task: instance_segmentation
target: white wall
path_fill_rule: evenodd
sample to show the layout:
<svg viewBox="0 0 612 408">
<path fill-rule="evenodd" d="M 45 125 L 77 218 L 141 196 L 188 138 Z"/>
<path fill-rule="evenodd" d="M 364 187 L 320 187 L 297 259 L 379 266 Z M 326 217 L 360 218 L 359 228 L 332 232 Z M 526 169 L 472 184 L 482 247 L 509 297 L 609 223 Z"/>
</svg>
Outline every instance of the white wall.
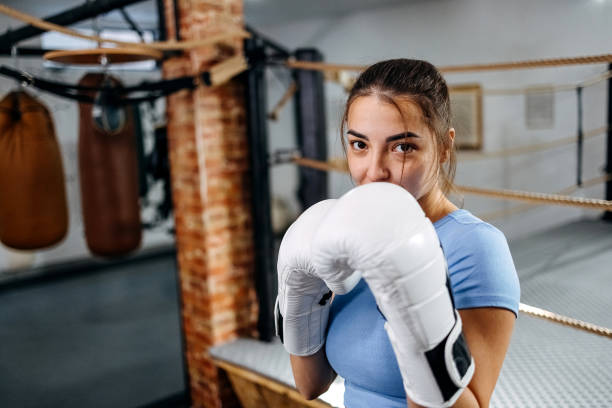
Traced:
<svg viewBox="0 0 612 408">
<path fill-rule="evenodd" d="M 33 89 L 27 89 L 47 106 L 54 121 L 56 134 L 62 154 L 69 210 L 69 230 L 65 239 L 54 247 L 38 251 L 16 251 L 0 245 L 0 272 L 20 266 L 39 266 L 66 260 L 91 256 L 86 247 L 81 214 L 77 148 L 78 134 L 78 106 L 75 102 Z M 43 68 L 41 58 L 29 58 L 18 58 L 18 68 L 44 78 L 51 80 L 75 84 L 87 72 L 83 69 L 68 69 L 61 71 L 54 71 Z M 142 249 L 170 244 L 174 241 L 173 237 L 163 231 L 149 230 L 143 232 Z M 159 78 L 159 72 L 117 72 L 112 74 L 117 76 L 127 85 L 138 83 L 144 79 L 155 80 Z M 0 99 L 16 87 L 16 83 L 11 79 L 0 76 Z M 0 32 L 10 26 L 15 28 L 22 25 L 0 15 Z M 0 59 L 0 64 L 14 67 L 15 61 L 9 57 Z M 40 36 L 26 42 L 29 46 L 40 47 Z M 152 123 L 146 122 L 142 125 L 151 130 Z M 146 218 L 148 209 L 144 208 L 142 213 Z"/>
<path fill-rule="evenodd" d="M 609 53 L 612 34 L 612 2 L 603 0 L 538 0 L 437 0 L 410 2 L 401 6 L 350 14 L 340 18 L 315 19 L 256 28 L 290 48 L 314 47 L 320 50 L 328 62 L 359 64 L 369 64 L 383 59 L 400 57 L 423 58 L 439 66 L 603 54 Z M 533 154 L 489 160 L 459 163 L 456 180 L 457 184 L 547 192 L 554 192 L 575 183 L 576 161 L 575 146 L 571 145 Z M 485 96 L 483 102 L 484 152 L 558 139 L 575 135 L 577 126 L 576 92 L 560 92 L 555 94 L 555 121 L 553 129 L 527 130 L 525 122 L 525 96 Z M 447 75 L 448 84 L 479 83 L 484 88 L 511 88 L 532 85 L 573 84 L 607 71 L 607 64 Z M 584 216 L 598 216 L 597 212 L 554 206 L 543 206 L 515 216 L 491 220 L 512 239 Z M 584 130 L 605 126 L 606 121 L 607 95 L 606 82 L 584 89 Z M 341 155 L 338 130 L 345 94 L 336 84 L 326 84 L 329 155 Z M 605 135 L 600 135 L 585 142 L 584 180 L 600 175 L 605 158 Z M 271 126 L 271 149 L 294 146 L 292 107 L 287 107 L 280 122 Z M 296 187 L 295 169 L 285 165 L 272 170 L 274 195 L 289 196 Z M 465 195 L 464 206 L 478 215 L 520 204 Z M 346 176 L 332 174 L 330 194 L 337 197 L 352 186 Z M 279 99 L 284 89 L 280 82 L 271 80 L 269 97 L 271 106 Z M 575 193 L 588 197 L 603 198 L 604 188 L 602 184 Z"/>
</svg>

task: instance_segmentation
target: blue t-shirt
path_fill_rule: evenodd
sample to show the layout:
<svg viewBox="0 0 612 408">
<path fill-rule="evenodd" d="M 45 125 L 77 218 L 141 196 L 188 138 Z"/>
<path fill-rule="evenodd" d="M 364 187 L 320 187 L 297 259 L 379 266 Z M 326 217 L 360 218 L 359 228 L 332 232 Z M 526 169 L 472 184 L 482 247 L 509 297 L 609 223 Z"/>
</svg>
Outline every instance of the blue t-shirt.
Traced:
<svg viewBox="0 0 612 408">
<path fill-rule="evenodd" d="M 396 407 L 406 408 L 406 397 L 398 365 L 384 327 L 384 319 L 378 310 L 372 293 L 363 278 L 352 291 L 345 295 L 336 295 L 332 303 L 326 342 L 326 353 L 331 366 L 345 381 L 344 405 L 348 408 L 373 407 L 389 408 Z M 447 261 L 451 285 L 456 308 L 496 307 L 509 309 L 517 315 L 520 295 L 519 282 L 505 236 L 496 228 L 482 221 L 466 210 L 459 209 L 437 221 L 434 225 Z"/>
</svg>

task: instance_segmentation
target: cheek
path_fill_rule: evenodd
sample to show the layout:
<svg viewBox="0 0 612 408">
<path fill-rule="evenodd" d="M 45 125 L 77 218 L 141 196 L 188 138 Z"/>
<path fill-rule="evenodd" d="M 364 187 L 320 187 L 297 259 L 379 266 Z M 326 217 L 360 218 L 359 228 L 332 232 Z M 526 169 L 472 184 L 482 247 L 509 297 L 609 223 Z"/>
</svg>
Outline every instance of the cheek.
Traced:
<svg viewBox="0 0 612 408">
<path fill-rule="evenodd" d="M 420 191 L 419 184 L 419 179 L 420 179 L 419 175 L 415 172 L 405 169 L 403 174 L 401 178 L 400 184 L 405 188 L 412 194 L 416 196 L 419 189 Z"/>
<path fill-rule="evenodd" d="M 364 167 L 360 161 L 352 156 L 349 152 L 347 155 L 347 161 L 349 172 L 352 178 L 356 181 L 358 181 L 362 178 L 365 171 Z"/>
<path fill-rule="evenodd" d="M 418 198 L 423 194 L 426 189 L 428 182 L 430 173 L 427 164 L 420 161 L 407 161 L 404 166 L 403 170 L 403 174 L 399 175 L 401 172 L 401 168 L 398 174 L 398 179 L 401 179 L 400 184 L 410 192 L 414 196 Z"/>
</svg>

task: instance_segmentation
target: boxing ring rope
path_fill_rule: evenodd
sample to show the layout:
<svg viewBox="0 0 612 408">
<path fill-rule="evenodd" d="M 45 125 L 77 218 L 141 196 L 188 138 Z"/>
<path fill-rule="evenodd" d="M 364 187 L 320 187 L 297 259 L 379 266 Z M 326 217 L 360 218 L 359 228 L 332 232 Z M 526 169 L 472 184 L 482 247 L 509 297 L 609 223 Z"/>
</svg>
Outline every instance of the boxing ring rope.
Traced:
<svg viewBox="0 0 612 408">
<path fill-rule="evenodd" d="M 544 309 L 539 308 L 522 303 L 519 303 L 519 311 L 530 316 L 547 320 L 563 325 L 592 333 L 603 337 L 612 338 L 612 329 L 607 328 L 569 317 L 551 312 Z"/>
<path fill-rule="evenodd" d="M 469 72 L 499 70 L 507 70 L 526 69 L 548 67 L 591 64 L 600 63 L 608 63 L 612 62 L 612 54 L 604 54 L 600 55 L 573 57 L 531 60 L 485 64 L 481 64 L 463 65 L 440 67 L 440 70 L 445 73 Z"/>
<path fill-rule="evenodd" d="M 534 86 L 514 88 L 503 88 L 479 89 L 475 91 L 481 95 L 486 96 L 516 95 L 540 93 L 546 93 L 574 91 L 578 88 L 584 88 L 592 86 L 612 78 L 612 71 L 608 70 L 598 75 L 575 84 L 566 84 L 539 86 Z M 340 75 L 346 73 L 346 71 L 325 71 L 325 79 L 337 83 L 346 89 L 344 90 L 349 92 L 357 77 L 344 76 Z"/>
<path fill-rule="evenodd" d="M 477 195 L 494 198 L 509 199 L 533 203 L 569 206 L 609 211 L 612 211 L 612 201 L 607 200 L 577 197 L 573 197 L 564 195 L 522 191 L 503 189 L 487 189 L 470 186 L 456 186 L 457 191 L 468 194 Z M 291 161 L 298 165 L 324 171 L 336 171 L 346 173 L 348 172 L 347 165 L 343 163 L 343 160 L 336 160 L 328 162 L 324 162 L 306 158 L 303 158 L 298 155 L 291 156 Z"/>
<path fill-rule="evenodd" d="M 512 215 L 529 210 L 538 205 L 533 203 L 524 204 L 507 209 L 490 212 L 489 213 L 479 214 L 480 218 L 486 221 L 490 221 L 498 218 Z M 557 192 L 556 194 L 564 195 L 568 195 L 576 191 L 580 188 L 586 188 L 612 180 L 612 175 L 608 174 L 590 179 L 582 182 L 580 186 L 576 184 L 565 188 Z"/>
<path fill-rule="evenodd" d="M 470 186 L 457 186 L 457 191 L 469 194 L 501 199 L 510 199 L 534 203 L 542 203 L 554 205 L 560 205 L 608 211 L 612 211 L 612 201 L 608 200 L 578 197 L 574 197 L 565 195 L 543 193 L 504 189 L 488 189 Z"/>
<path fill-rule="evenodd" d="M 459 158 L 460 162 L 503 157 L 507 156 L 518 155 L 540 151 L 558 147 L 574 143 L 578 140 L 578 136 L 571 136 L 569 137 L 557 139 L 553 141 L 540 143 L 488 152 L 478 153 L 473 153 L 469 152 L 464 155 L 460 153 Z M 604 134 L 609 130 L 609 126 L 604 126 L 584 132 L 583 141 Z"/>
<path fill-rule="evenodd" d="M 546 93 L 570 91 L 574 91 L 578 88 L 584 88 L 592 86 L 612 78 L 612 71 L 608 70 L 592 78 L 582 81 L 577 84 L 565 84 L 535 87 L 507 88 L 499 88 L 485 89 L 480 91 L 481 94 L 487 96 L 510 95 L 514 95 L 538 93 Z"/>
<path fill-rule="evenodd" d="M 447 73 L 472 72 L 481 71 L 508 70 L 576 65 L 580 65 L 602 63 L 612 63 L 612 54 L 603 54 L 600 55 L 545 59 L 495 63 L 446 66 L 437 67 L 440 72 Z M 339 71 L 362 71 L 366 69 L 368 65 L 332 64 L 316 62 L 289 60 L 285 63 L 289 68 L 336 72 Z"/>
</svg>

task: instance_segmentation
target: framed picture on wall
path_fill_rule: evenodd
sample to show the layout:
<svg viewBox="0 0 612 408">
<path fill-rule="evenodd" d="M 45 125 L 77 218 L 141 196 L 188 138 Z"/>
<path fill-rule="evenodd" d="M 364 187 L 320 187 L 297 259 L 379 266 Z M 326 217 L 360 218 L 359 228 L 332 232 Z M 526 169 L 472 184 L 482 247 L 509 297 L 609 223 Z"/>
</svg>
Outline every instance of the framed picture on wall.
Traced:
<svg viewBox="0 0 612 408">
<path fill-rule="evenodd" d="M 455 85 L 449 86 L 452 118 L 451 122 L 456 131 L 455 144 L 458 150 L 482 150 L 482 90 L 480 84 L 465 84 L 463 85 Z"/>
</svg>

